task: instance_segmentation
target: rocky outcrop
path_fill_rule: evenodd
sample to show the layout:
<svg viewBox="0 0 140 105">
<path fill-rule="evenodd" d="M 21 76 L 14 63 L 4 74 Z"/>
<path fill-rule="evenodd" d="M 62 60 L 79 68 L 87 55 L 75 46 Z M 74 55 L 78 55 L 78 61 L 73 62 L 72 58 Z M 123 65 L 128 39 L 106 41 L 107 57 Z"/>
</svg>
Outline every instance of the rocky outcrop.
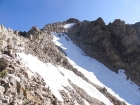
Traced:
<svg viewBox="0 0 140 105">
<path fill-rule="evenodd" d="M 2 57 L 8 61 L 8 65 L 7 66 L 3 71 L 7 72 L 6 73 L 1 79 L 0 77 L 0 101 L 2 105 L 36 105 L 34 104 L 41 105 L 50 105 L 53 103 L 54 103 L 55 98 L 49 89 L 49 87 L 47 88 L 46 84 L 43 79 L 39 74 L 35 73 L 34 73 L 24 66 L 24 64 L 20 58 L 16 55 L 14 58 L 6 55 L 2 55 L 4 56 Z"/>
<path fill-rule="evenodd" d="M 15 56 L 15 53 L 22 52 L 33 54 L 35 55 L 36 54 L 42 61 L 42 57 L 45 63 L 46 60 L 43 55 L 40 55 L 38 51 L 43 49 L 40 42 L 41 38 L 41 30 L 35 27 L 32 28 L 30 32 L 20 32 L 16 31 L 8 30 L 3 26 L 0 27 L 2 27 L 0 35 L 1 46 L 0 53 L 1 51 L 0 58 L 0 93 L 1 91 L 0 103 L 3 105 L 28 105 L 26 104 L 33 105 L 37 104 L 40 105 L 52 105 L 50 104 L 57 105 L 55 104 L 59 105 L 59 103 L 56 103 L 56 99 L 51 92 L 51 91 L 46 88 L 45 85 L 46 84 L 42 78 L 37 74 L 32 73 L 32 76 L 29 75 L 28 72 L 31 72 L 22 64 L 21 59 L 17 58 L 17 56 Z M 28 39 L 27 38 L 30 34 L 30 37 L 32 33 L 32 38 Z"/>
<path fill-rule="evenodd" d="M 41 30 L 46 30 L 49 35 L 50 33 L 51 32 L 65 32 L 67 30 L 62 26 L 66 23 L 64 22 L 60 23 L 62 22 L 56 22 L 58 23 L 54 23 L 45 25 L 43 29 Z"/>
<path fill-rule="evenodd" d="M 33 51 L 34 47 L 33 48 L 34 45 L 33 44 L 39 45 L 41 38 L 37 38 L 41 36 L 41 30 L 35 27 L 33 27 L 29 33 L 26 32 L 25 31 L 23 35 L 21 32 L 9 30 L 7 30 L 3 25 L 1 30 L 0 37 L 1 44 L 0 51 L 1 52 L 0 57 L 0 105 L 46 105 L 60 105 L 60 104 L 52 93 L 42 77 L 38 74 L 31 71 L 25 66 L 25 62 L 20 59 L 17 53 L 22 52 L 26 53 L 28 52 L 32 52 L 29 54 L 35 54 L 35 51 Z M 33 42 L 35 43 L 30 43 L 30 46 L 33 45 L 31 50 L 30 48 L 29 50 L 29 42 L 31 42 L 32 40 L 27 39 L 28 35 L 31 35 L 29 34 L 33 34 L 33 38 L 37 40 L 34 40 Z M 43 55 L 41 55 L 42 57 L 43 59 Z"/>
<path fill-rule="evenodd" d="M 77 19 L 73 18 L 69 18 L 68 21 L 67 19 L 65 23 L 77 23 L 81 22 Z"/>
<path fill-rule="evenodd" d="M 127 77 L 140 86 L 140 65 L 139 67 L 140 57 L 139 55 L 140 51 L 140 24 L 138 23 L 132 25 L 128 24 L 125 24 L 125 22 L 119 19 L 114 20 L 113 22 L 106 25 L 105 24 L 102 18 L 98 18 L 97 20 L 89 22 L 90 21 L 86 21 L 80 22 L 74 25 L 67 33 L 72 40 L 88 55 L 98 60 L 108 67 L 112 70 L 116 72 L 120 69 L 124 69 L 126 72 Z"/>
</svg>

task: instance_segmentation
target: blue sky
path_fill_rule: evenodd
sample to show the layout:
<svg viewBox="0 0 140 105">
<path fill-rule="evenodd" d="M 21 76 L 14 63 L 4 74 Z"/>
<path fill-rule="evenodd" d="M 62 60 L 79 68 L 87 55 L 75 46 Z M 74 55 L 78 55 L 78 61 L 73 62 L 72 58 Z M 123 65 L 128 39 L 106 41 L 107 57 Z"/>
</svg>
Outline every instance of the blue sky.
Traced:
<svg viewBox="0 0 140 105">
<path fill-rule="evenodd" d="M 35 25 L 40 28 L 49 23 L 58 22 L 66 20 L 69 18 L 76 18 L 82 21 L 83 20 L 88 20 L 90 21 L 95 20 L 99 17 L 102 17 L 106 24 L 107 24 L 114 21 L 114 19 L 118 19 L 125 20 L 126 23 L 132 24 L 140 21 L 140 0 L 0 0 L 0 24 L 2 24 L 8 28 L 10 28 L 16 30 L 27 31 L 34 25 Z"/>
</svg>

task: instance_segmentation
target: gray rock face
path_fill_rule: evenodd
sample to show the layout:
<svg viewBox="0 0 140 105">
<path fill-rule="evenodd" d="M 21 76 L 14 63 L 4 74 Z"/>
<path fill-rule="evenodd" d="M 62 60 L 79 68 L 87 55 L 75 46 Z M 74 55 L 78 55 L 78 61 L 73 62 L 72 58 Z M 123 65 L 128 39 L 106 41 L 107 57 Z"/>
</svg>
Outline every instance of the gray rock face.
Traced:
<svg viewBox="0 0 140 105">
<path fill-rule="evenodd" d="M 0 58 L 0 72 L 4 70 L 6 69 L 4 68 L 6 68 L 8 64 L 8 60 L 4 58 Z"/>
<path fill-rule="evenodd" d="M 122 69 L 126 70 L 126 75 L 134 82 L 140 86 L 140 65 L 139 67 L 140 57 L 139 55 L 140 51 L 140 24 L 138 23 L 132 25 L 126 24 L 125 23 L 125 22 L 119 19 L 114 20 L 114 22 L 110 23 L 107 25 L 106 26 L 102 18 L 98 18 L 97 20 L 89 22 L 85 22 L 85 21 L 78 23 L 71 28 L 68 33 L 69 37 L 82 49 L 84 50 L 86 54 L 98 60 L 108 67 L 112 70 L 116 72 L 120 69 Z"/>
<path fill-rule="evenodd" d="M 77 19 L 73 18 L 68 18 L 70 19 L 66 20 L 66 23 L 76 23 L 81 22 Z"/>
<path fill-rule="evenodd" d="M 52 105 L 46 103 L 56 103 L 52 101 L 55 100 L 55 97 L 53 97 L 51 91 L 47 89 L 43 79 L 39 74 L 33 73 L 32 75 L 32 79 L 30 78 L 29 80 L 28 72 L 27 74 L 28 69 L 22 68 L 25 66 L 21 64 L 17 65 L 14 65 L 14 62 L 19 62 L 17 61 L 21 59 L 16 58 L 18 57 L 14 58 L 10 57 L 7 56 L 9 60 L 6 60 L 10 63 L 9 67 L 8 66 L 6 67 L 14 69 L 19 68 L 23 70 L 17 71 L 19 70 L 14 70 L 16 71 L 11 74 L 13 75 L 8 75 L 12 72 L 9 73 L 8 71 L 7 76 L 0 78 L 0 96 L 1 96 L 0 100 L 2 104 L 2 105 L 6 104 L 7 105 L 28 105 L 26 104 L 33 105 Z M 2 57 L 5 58 L 5 56 Z M 6 70 L 7 72 L 7 69 Z M 48 98 L 50 99 L 47 99 Z"/>
</svg>

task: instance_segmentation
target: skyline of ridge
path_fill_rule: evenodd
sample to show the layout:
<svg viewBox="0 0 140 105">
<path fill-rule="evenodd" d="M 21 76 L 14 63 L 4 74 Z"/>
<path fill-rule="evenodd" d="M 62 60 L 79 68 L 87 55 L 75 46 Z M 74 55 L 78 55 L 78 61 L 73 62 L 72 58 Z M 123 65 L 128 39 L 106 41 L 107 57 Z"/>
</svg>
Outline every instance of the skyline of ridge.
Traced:
<svg viewBox="0 0 140 105">
<path fill-rule="evenodd" d="M 137 22 L 139 22 L 140 16 L 140 1 L 138 0 L 132 1 L 134 0 L 119 0 L 115 1 L 107 0 L 109 1 L 101 0 L 103 1 L 90 0 L 86 1 L 86 0 L 81 1 L 79 0 L 74 1 L 74 0 L 69 1 L 65 0 L 40 0 L 42 1 L 36 0 L 11 0 L 13 1 L 5 0 L 1 0 L 0 3 L 0 24 L 3 24 L 5 27 L 10 28 L 14 30 L 28 31 L 34 25 L 40 28 L 42 28 L 47 24 L 49 23 L 60 22 L 64 21 L 70 18 L 75 18 L 81 21 L 86 20 L 93 21 L 100 17 L 101 17 L 107 25 L 109 22 L 113 22 L 115 19 L 119 19 L 124 20 L 126 24 L 133 24 Z"/>
</svg>

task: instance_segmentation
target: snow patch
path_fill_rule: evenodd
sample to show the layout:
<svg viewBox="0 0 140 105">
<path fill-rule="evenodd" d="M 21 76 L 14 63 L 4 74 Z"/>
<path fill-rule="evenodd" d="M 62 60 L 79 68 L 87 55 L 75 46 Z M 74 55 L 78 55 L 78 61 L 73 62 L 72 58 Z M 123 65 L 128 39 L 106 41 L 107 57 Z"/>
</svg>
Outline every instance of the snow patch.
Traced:
<svg viewBox="0 0 140 105">
<path fill-rule="evenodd" d="M 62 27 L 66 28 L 70 28 L 76 23 L 72 23 L 70 24 L 66 24 Z"/>
<path fill-rule="evenodd" d="M 23 53 L 19 53 L 19 55 L 23 60 L 27 62 L 26 66 L 29 67 L 29 68 L 31 71 L 36 72 L 42 76 L 45 81 L 47 85 L 49 85 L 50 88 L 53 94 L 56 96 L 58 100 L 63 101 L 63 99 L 60 94 L 59 91 L 60 90 L 65 90 L 66 92 L 68 91 L 64 89 L 63 86 L 68 86 L 72 88 L 73 90 L 73 87 L 69 84 L 68 79 L 75 84 L 87 92 L 87 94 L 88 94 L 93 97 L 101 101 L 107 105 L 112 105 L 112 103 L 101 93 L 94 87 L 85 81 L 80 77 L 79 77 L 76 75 L 71 71 L 59 66 L 57 67 L 56 67 L 49 63 L 46 64 L 38 60 L 38 58 L 33 56 L 29 54 L 30 55 L 27 55 Z M 59 72 L 61 71 L 64 75 L 64 76 Z"/>
</svg>

